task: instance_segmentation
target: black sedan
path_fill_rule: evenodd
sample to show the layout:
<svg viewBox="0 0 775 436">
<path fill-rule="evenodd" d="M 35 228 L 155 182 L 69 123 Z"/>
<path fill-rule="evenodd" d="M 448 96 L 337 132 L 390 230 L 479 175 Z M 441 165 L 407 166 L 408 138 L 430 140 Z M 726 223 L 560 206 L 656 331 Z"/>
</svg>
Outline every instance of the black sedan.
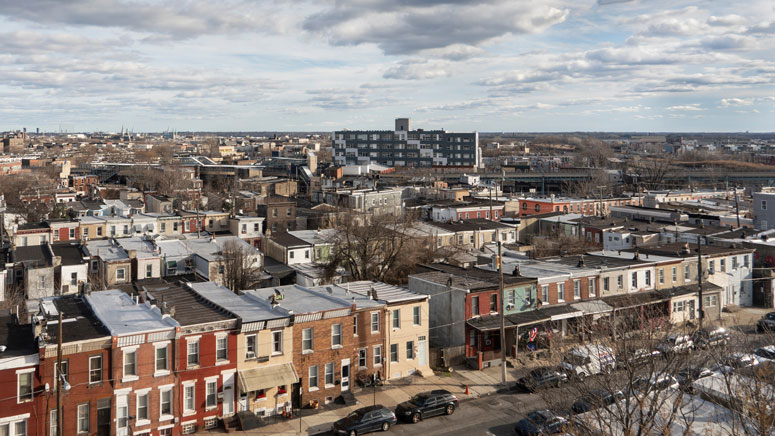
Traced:
<svg viewBox="0 0 775 436">
<path fill-rule="evenodd" d="M 440 415 L 451 415 L 459 405 L 457 397 L 446 390 L 436 390 L 417 394 L 408 401 L 399 404 L 396 409 L 395 414 L 399 419 L 416 423 L 425 418 Z"/>
<path fill-rule="evenodd" d="M 396 424 L 397 420 L 394 413 L 382 405 L 375 405 L 362 408 L 355 410 L 346 417 L 335 422 L 332 427 L 332 433 L 342 435 L 355 436 L 362 434 L 380 430 L 385 431 L 389 430 L 390 426 Z"/>
<path fill-rule="evenodd" d="M 527 417 L 519 421 L 514 428 L 514 434 L 517 436 L 528 436 L 551 435 L 563 433 L 567 431 L 571 423 L 565 417 L 561 416 L 554 412 L 549 410 L 537 410 L 528 414 Z"/>
<path fill-rule="evenodd" d="M 757 323 L 757 332 L 768 332 L 775 331 L 775 312 L 769 312 L 763 316 Z"/>
<path fill-rule="evenodd" d="M 555 367 L 541 367 L 532 370 L 526 375 L 517 380 L 517 386 L 527 391 L 532 392 L 542 388 L 557 387 L 568 381 L 568 375 L 560 369 Z"/>
<path fill-rule="evenodd" d="M 578 400 L 570 407 L 574 414 L 580 414 L 603 407 L 605 407 L 624 399 L 624 395 L 622 391 L 618 391 L 610 392 L 602 389 L 598 390 L 597 389 L 591 391 Z"/>
</svg>

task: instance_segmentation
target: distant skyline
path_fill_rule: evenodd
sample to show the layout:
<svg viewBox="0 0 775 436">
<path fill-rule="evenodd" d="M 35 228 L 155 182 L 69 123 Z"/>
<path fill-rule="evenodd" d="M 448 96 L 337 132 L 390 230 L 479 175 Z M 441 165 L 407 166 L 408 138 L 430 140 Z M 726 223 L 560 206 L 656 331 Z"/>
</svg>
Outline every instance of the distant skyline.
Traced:
<svg viewBox="0 0 775 436">
<path fill-rule="evenodd" d="M 57 131 L 120 131 L 122 126 L 138 131 L 331 131 L 341 129 L 391 129 L 395 117 L 412 117 L 414 127 L 463 131 L 658 131 L 662 132 L 775 131 L 775 4 L 770 0 L 754 0 L 745 2 L 632 0 L 525 1 L 509 0 L 327 0 L 311 1 L 241 0 L 135 1 L 109 0 L 0 0 L 0 130 Z"/>
</svg>

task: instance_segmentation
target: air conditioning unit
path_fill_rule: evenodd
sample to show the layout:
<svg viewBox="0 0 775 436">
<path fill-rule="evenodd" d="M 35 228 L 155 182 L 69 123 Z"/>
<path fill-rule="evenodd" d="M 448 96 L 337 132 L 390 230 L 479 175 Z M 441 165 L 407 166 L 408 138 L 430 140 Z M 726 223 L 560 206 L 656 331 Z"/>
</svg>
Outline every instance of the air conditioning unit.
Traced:
<svg viewBox="0 0 775 436">
<path fill-rule="evenodd" d="M 492 345 L 492 341 L 491 339 L 487 339 L 486 341 L 485 339 L 485 345 L 488 346 Z"/>
</svg>

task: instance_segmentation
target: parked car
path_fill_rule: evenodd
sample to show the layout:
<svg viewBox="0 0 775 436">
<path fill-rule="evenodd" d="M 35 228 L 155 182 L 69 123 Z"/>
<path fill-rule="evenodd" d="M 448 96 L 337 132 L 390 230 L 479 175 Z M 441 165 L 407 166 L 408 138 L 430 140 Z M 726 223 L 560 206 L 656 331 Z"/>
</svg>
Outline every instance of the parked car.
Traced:
<svg viewBox="0 0 775 436">
<path fill-rule="evenodd" d="M 580 379 L 612 370 L 615 366 L 616 361 L 613 350 L 609 347 L 597 344 L 588 344 L 590 345 L 578 346 L 571 349 L 559 365 L 567 372 L 569 376 Z"/>
<path fill-rule="evenodd" d="M 757 355 L 753 354 L 738 352 L 734 352 L 727 357 L 721 360 L 714 368 L 715 371 L 726 373 L 733 370 L 755 366 L 759 364 L 761 360 Z"/>
<path fill-rule="evenodd" d="M 686 352 L 693 348 L 693 342 L 690 336 L 677 334 L 671 334 L 656 346 L 657 350 L 664 354 L 670 354 Z"/>
<path fill-rule="evenodd" d="M 519 421 L 514 428 L 514 434 L 517 436 L 531 436 L 564 434 L 569 428 L 571 423 L 564 417 L 550 410 L 537 410 L 528 414 L 527 417 Z"/>
<path fill-rule="evenodd" d="M 757 349 L 754 353 L 760 360 L 763 359 L 771 361 L 775 361 L 775 346 L 773 345 L 762 347 Z"/>
<path fill-rule="evenodd" d="M 517 380 L 517 386 L 531 392 L 535 391 L 542 388 L 557 387 L 568 381 L 568 376 L 563 370 L 553 367 L 541 367 L 532 370 L 526 375 Z"/>
<path fill-rule="evenodd" d="M 729 342 L 730 334 L 728 330 L 722 327 L 717 327 L 715 328 L 708 328 L 696 331 L 692 336 L 692 340 L 695 348 L 704 349 L 710 347 L 726 345 Z"/>
<path fill-rule="evenodd" d="M 380 430 L 385 431 L 389 430 L 390 426 L 397 423 L 397 419 L 394 413 L 382 405 L 374 405 L 355 410 L 346 417 L 335 422 L 332 427 L 333 434 L 341 434 L 351 436 L 356 436 L 362 434 Z"/>
<path fill-rule="evenodd" d="M 630 367 L 636 367 L 644 365 L 652 361 L 653 360 L 662 356 L 662 354 L 659 350 L 637 349 L 631 353 L 624 358 L 619 360 L 620 367 L 622 363 Z"/>
<path fill-rule="evenodd" d="M 676 389 L 680 386 L 676 378 L 671 375 L 662 373 L 663 374 L 654 374 L 650 376 L 641 376 L 636 378 L 633 382 L 633 390 L 640 393 L 645 393 L 664 390 L 672 388 Z"/>
<path fill-rule="evenodd" d="M 416 423 L 425 418 L 440 415 L 452 415 L 459 405 L 458 398 L 446 390 L 433 390 L 433 391 L 417 394 L 408 401 L 401 403 L 396 407 L 395 414 L 398 419 L 411 422 Z"/>
<path fill-rule="evenodd" d="M 770 312 L 764 315 L 763 315 L 761 319 L 757 322 L 757 331 L 760 332 L 771 331 L 775 331 L 775 312 Z"/>
<path fill-rule="evenodd" d="M 582 414 L 602 407 L 606 407 L 614 403 L 624 399 L 624 395 L 622 391 L 616 391 L 612 392 L 600 389 L 596 389 L 591 391 L 572 404 L 571 409 L 575 414 Z"/>
<path fill-rule="evenodd" d="M 694 381 L 715 374 L 712 370 L 705 367 L 699 366 L 697 367 L 690 367 L 679 370 L 676 376 L 680 388 L 686 391 L 691 392 L 693 389 L 692 385 Z"/>
</svg>

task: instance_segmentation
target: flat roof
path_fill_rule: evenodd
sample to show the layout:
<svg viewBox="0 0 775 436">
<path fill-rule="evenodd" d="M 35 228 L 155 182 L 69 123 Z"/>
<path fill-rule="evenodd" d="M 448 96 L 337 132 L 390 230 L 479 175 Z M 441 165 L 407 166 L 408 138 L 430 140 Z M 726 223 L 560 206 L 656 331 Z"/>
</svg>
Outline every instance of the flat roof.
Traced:
<svg viewBox="0 0 775 436">
<path fill-rule="evenodd" d="M 330 295 L 325 286 L 322 286 L 310 289 L 297 285 L 282 286 L 245 291 L 245 294 L 269 303 L 271 297 L 276 294 L 276 291 L 283 294 L 282 298 L 277 301 L 280 307 L 296 314 L 320 312 L 324 311 L 350 308 L 352 303 L 343 300 L 334 296 L 332 292 Z"/>
<path fill-rule="evenodd" d="M 159 309 L 143 303 L 135 303 L 131 297 L 121 290 L 114 289 L 110 290 L 94 292 L 84 297 L 98 318 L 114 336 L 136 333 L 164 330 L 177 327 L 181 325 L 171 317 L 163 317 Z"/>
<path fill-rule="evenodd" d="M 383 282 L 365 281 L 357 281 L 338 285 L 351 293 L 367 297 L 370 290 L 374 289 L 378 301 L 384 301 L 389 304 L 394 303 L 411 301 L 428 300 L 428 295 L 415 292 L 403 287 L 394 286 Z"/>
<path fill-rule="evenodd" d="M 174 313 L 172 316 L 177 322 L 184 326 L 236 319 L 237 315 L 220 310 L 209 301 L 203 298 L 190 288 L 168 283 L 159 283 L 155 284 L 141 285 L 141 288 L 145 290 L 149 299 L 152 299 L 158 307 L 162 307 L 166 305 L 170 309 L 174 308 Z"/>
<path fill-rule="evenodd" d="M 273 308 L 268 304 L 261 304 L 246 295 L 238 295 L 227 288 L 212 282 L 202 282 L 198 283 L 188 283 L 187 285 L 191 290 L 202 298 L 216 305 L 221 308 L 230 312 L 241 318 L 245 322 L 261 321 L 289 317 L 290 315 L 286 310 L 282 309 Z"/>
</svg>

